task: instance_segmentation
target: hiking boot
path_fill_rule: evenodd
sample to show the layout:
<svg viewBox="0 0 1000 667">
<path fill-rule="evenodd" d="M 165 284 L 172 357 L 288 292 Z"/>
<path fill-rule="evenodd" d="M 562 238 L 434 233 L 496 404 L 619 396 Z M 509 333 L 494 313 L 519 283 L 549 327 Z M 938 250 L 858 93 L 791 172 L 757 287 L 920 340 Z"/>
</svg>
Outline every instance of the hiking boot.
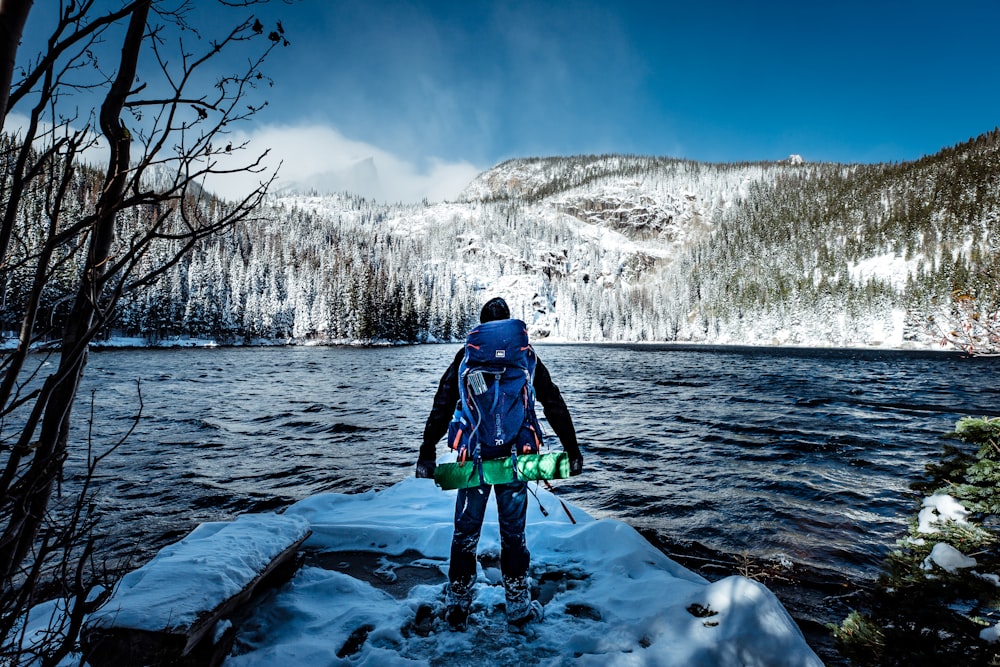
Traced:
<svg viewBox="0 0 1000 667">
<path fill-rule="evenodd" d="M 516 577 L 503 576 L 503 582 L 505 590 L 506 609 L 507 619 L 519 619 L 528 615 L 530 611 L 532 601 L 530 591 L 529 578 L 525 575 Z"/>
<path fill-rule="evenodd" d="M 451 606 L 446 609 L 445 618 L 452 630 L 460 632 L 465 631 L 468 626 L 469 609 L 464 607 L 456 606 Z"/>
<path fill-rule="evenodd" d="M 508 618 L 508 630 L 512 632 L 517 632 L 523 630 L 525 626 L 532 622 L 540 621 L 544 616 L 543 608 L 540 602 L 533 600 L 529 605 L 524 615 L 516 618 Z"/>
<path fill-rule="evenodd" d="M 470 609 L 473 601 L 474 577 L 467 581 L 451 581 L 446 587 L 445 594 L 445 619 L 453 630 L 463 631 L 467 628 Z"/>
</svg>

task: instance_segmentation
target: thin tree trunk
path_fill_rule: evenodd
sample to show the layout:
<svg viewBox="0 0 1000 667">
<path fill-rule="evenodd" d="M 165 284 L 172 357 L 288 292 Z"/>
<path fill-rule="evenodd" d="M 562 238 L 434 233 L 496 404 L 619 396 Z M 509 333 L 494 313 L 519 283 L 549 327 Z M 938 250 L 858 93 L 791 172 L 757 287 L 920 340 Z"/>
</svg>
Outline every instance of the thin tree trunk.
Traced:
<svg viewBox="0 0 1000 667">
<path fill-rule="evenodd" d="M 99 326 L 99 299 L 114 238 L 117 208 L 125 193 L 130 161 L 131 135 L 121 122 L 120 115 L 136 73 L 138 57 L 144 36 L 151 0 L 137 3 L 132 13 L 122 52 L 121 66 L 101 108 L 100 126 L 110 146 L 110 158 L 103 190 L 96 207 L 96 215 L 87 258 L 74 304 L 66 325 L 61 345 L 60 364 L 57 375 L 61 380 L 47 400 L 38 444 L 30 467 L 26 474 L 23 501 L 14 506 L 7 530 L 0 541 L 0 566 L 6 568 L 4 581 L 8 582 L 28 553 L 42 523 L 55 482 L 61 473 L 67 454 L 71 410 L 87 358 L 87 346 Z"/>
<path fill-rule="evenodd" d="M 25 23 L 34 0 L 0 0 L 0 131 L 3 130 L 6 116 L 17 52 L 21 39 Z"/>
<path fill-rule="evenodd" d="M 14 70 L 16 66 L 16 57 L 25 24 L 32 5 L 32 0 L 0 0 L 0 133 L 4 127 L 9 103 Z M 0 290 L 6 293 L 7 275 L 5 269 L 7 250 L 15 221 L 15 214 L 23 185 L 16 174 L 23 174 L 23 161 L 29 153 L 30 136 L 20 150 L 18 169 L 15 174 L 8 197 L 8 202 L 0 232 Z M 1 394 L 0 405 L 6 400 L 6 394 Z"/>
</svg>

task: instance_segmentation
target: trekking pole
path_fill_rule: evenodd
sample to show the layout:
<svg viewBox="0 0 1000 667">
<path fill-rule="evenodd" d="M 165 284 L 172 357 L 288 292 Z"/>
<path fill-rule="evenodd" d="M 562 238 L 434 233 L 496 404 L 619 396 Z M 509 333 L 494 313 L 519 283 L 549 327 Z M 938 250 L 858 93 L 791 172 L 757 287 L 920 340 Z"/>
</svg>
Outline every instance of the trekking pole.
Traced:
<svg viewBox="0 0 1000 667">
<path fill-rule="evenodd" d="M 536 481 L 536 490 L 532 490 L 530 486 L 526 484 L 526 486 L 531 494 L 532 494 L 538 503 L 540 510 L 544 517 L 548 517 L 550 515 L 546 509 L 542 504 L 537 494 L 537 488 L 538 484 Z"/>
<path fill-rule="evenodd" d="M 544 480 L 545 485 L 547 490 L 557 499 L 569 519 L 571 523 L 575 525 L 577 523 L 566 504 L 559 497 L 555 495 L 555 490 L 549 482 L 548 480 Z"/>
</svg>

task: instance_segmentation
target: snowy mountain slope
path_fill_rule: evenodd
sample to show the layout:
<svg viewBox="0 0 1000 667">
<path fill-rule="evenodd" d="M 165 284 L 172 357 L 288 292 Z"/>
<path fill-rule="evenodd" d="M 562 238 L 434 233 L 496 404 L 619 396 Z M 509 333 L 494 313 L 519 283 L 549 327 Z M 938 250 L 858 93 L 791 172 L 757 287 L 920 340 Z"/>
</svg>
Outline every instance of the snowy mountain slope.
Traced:
<svg viewBox="0 0 1000 667">
<path fill-rule="evenodd" d="M 411 236 L 435 224 L 443 249 L 453 242 L 451 268 L 475 293 L 507 295 L 514 304 L 515 313 L 537 326 L 534 333 L 562 339 L 670 339 L 663 325 L 641 332 L 616 330 L 607 321 L 630 307 L 629 300 L 636 289 L 654 293 L 681 252 L 695 240 L 711 235 L 713 220 L 740 200 L 754 183 L 806 172 L 808 168 L 784 162 L 741 165 L 704 165 L 687 161 L 617 156 L 507 161 L 477 178 L 458 201 L 396 216 L 391 223 L 393 231 Z M 439 266 L 440 258 L 433 258 L 428 265 Z M 653 293 L 638 297 L 650 302 Z M 636 319 L 648 319 L 640 311 Z"/>
<path fill-rule="evenodd" d="M 715 164 L 632 156 L 589 156 L 505 161 L 476 178 L 457 201 L 423 205 L 384 205 L 356 196 L 276 195 L 261 220 L 234 231 L 231 237 L 211 240 L 149 292 L 124 304 L 121 328 L 164 327 L 148 311 L 178 313 L 166 326 L 193 334 L 234 338 L 274 337 L 342 341 L 451 339 L 473 324 L 482 301 L 498 293 L 510 299 L 514 314 L 534 325 L 534 334 L 562 341 L 692 341 L 751 344 L 937 346 L 957 312 L 952 293 L 967 293 L 986 308 L 997 293 L 987 272 L 998 264 L 995 242 L 1000 230 L 1000 132 L 994 132 L 912 163 L 881 165 L 816 164 L 798 159 L 767 163 Z"/>
<path fill-rule="evenodd" d="M 586 221 L 627 230 L 644 240 L 670 235 L 671 228 L 693 221 L 707 223 L 715 213 L 730 206 L 738 197 L 745 196 L 749 184 L 763 180 L 773 180 L 778 173 L 793 173 L 788 163 L 761 163 L 741 165 L 710 165 L 673 159 L 626 156 L 583 156 L 575 157 L 507 161 L 485 172 L 475 179 L 461 195 L 459 202 L 511 200 L 552 205 L 564 212 Z"/>
<path fill-rule="evenodd" d="M 641 165 L 646 168 L 660 161 L 653 158 L 631 158 L 623 156 L 583 156 L 575 158 L 540 158 L 508 160 L 479 175 L 459 196 L 458 201 L 486 201 L 517 198 L 527 200 L 536 200 L 549 194 L 580 185 L 610 174 L 635 171 Z"/>
</svg>

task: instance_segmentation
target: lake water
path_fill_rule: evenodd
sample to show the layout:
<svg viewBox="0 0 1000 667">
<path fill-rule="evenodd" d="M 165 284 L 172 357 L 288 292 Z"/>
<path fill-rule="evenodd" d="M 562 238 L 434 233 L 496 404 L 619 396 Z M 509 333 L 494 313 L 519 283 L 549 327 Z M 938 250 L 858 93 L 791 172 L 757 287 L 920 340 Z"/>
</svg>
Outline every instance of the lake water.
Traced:
<svg viewBox="0 0 1000 667">
<path fill-rule="evenodd" d="M 696 543 L 714 552 L 788 561 L 869 580 L 917 506 L 908 486 L 945 444 L 942 437 L 962 415 L 998 415 L 998 390 L 994 383 L 1000 360 L 927 353 L 619 345 L 541 345 L 536 348 L 562 392 L 574 418 L 585 459 L 585 475 L 556 483 L 557 493 L 596 516 L 619 518 L 675 544 Z M 96 418 L 91 434 L 96 452 L 125 434 L 142 400 L 142 418 L 134 434 L 100 465 L 104 524 L 119 552 L 135 550 L 141 560 L 203 521 L 228 519 L 241 513 L 279 509 L 314 493 L 377 490 L 412 475 L 423 426 L 439 377 L 458 348 L 452 345 L 379 348 L 290 347 L 104 351 L 92 354 L 76 411 L 75 442 L 86 442 L 91 400 Z M 69 465 L 69 484 L 80 469 L 76 458 Z"/>
</svg>

